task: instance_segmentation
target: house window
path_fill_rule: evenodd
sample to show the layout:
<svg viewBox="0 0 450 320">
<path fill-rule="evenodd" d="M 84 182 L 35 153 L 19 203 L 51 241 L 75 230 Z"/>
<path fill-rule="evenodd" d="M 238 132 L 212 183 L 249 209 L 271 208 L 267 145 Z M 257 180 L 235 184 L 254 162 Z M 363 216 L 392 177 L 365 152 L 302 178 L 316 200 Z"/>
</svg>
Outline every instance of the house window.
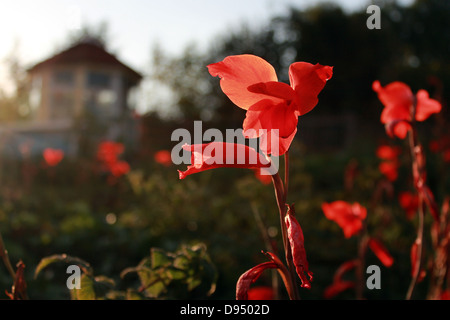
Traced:
<svg viewBox="0 0 450 320">
<path fill-rule="evenodd" d="M 105 73 L 97 72 L 89 72 L 87 76 L 87 87 L 90 88 L 109 88 L 111 85 L 111 76 Z"/>
<path fill-rule="evenodd" d="M 86 80 L 86 93 L 85 102 L 86 110 L 91 114 L 95 116 L 100 119 L 108 118 L 115 115 L 114 106 L 116 102 L 117 97 L 116 93 L 112 88 L 112 77 L 110 74 L 99 72 L 88 72 Z"/>
<path fill-rule="evenodd" d="M 50 119 L 66 119 L 72 117 L 74 112 L 75 100 L 75 79 L 74 72 L 70 70 L 56 70 L 52 75 L 52 83 L 50 95 Z"/>
<path fill-rule="evenodd" d="M 58 86 L 69 87 L 73 87 L 75 82 L 74 79 L 74 73 L 71 71 L 63 70 L 61 71 L 57 71 L 53 73 L 53 77 L 52 79 L 53 85 Z"/>
</svg>

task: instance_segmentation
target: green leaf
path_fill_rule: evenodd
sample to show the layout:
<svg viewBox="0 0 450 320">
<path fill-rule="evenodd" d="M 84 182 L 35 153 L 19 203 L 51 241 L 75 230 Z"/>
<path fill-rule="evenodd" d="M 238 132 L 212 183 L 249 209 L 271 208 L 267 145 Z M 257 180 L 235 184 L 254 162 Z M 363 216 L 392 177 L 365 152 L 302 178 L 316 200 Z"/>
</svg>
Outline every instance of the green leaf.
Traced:
<svg viewBox="0 0 450 320">
<path fill-rule="evenodd" d="M 87 274 L 83 274 L 81 277 L 81 284 L 80 289 L 73 289 L 71 290 L 75 290 L 77 300 L 96 300 L 96 294 L 94 288 L 94 279 L 93 279 L 89 276 Z"/>
<path fill-rule="evenodd" d="M 164 251 L 160 249 L 156 248 L 152 248 L 151 251 L 151 268 L 154 269 L 170 265 L 172 258 Z"/>
<path fill-rule="evenodd" d="M 177 268 L 173 267 L 169 267 L 166 269 L 166 273 L 169 279 L 174 280 L 180 280 L 186 278 L 186 272 Z"/>
<path fill-rule="evenodd" d="M 180 255 L 176 257 L 173 262 L 173 266 L 179 269 L 184 270 L 189 269 L 190 261 L 187 257 L 183 255 Z"/>
<path fill-rule="evenodd" d="M 61 262 L 69 264 L 75 264 L 79 266 L 83 271 L 83 272 L 87 274 L 92 275 L 92 269 L 90 265 L 85 261 L 77 257 L 67 256 L 69 255 L 63 254 L 54 254 L 56 255 L 49 256 L 42 259 L 41 260 L 37 266 L 35 270 L 34 278 L 36 278 L 43 269 L 52 264 L 59 262 Z"/>
</svg>

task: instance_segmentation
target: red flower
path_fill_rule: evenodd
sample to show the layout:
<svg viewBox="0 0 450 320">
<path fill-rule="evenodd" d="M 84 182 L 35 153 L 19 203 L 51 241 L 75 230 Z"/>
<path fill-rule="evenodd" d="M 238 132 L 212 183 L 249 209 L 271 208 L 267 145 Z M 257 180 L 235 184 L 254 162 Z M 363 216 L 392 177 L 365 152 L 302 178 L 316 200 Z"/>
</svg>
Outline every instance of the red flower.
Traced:
<svg viewBox="0 0 450 320">
<path fill-rule="evenodd" d="M 256 286 L 252 288 L 251 288 L 247 291 L 248 299 L 249 300 L 273 300 L 274 298 L 274 293 L 273 288 L 266 286 Z"/>
<path fill-rule="evenodd" d="M 125 161 L 118 161 L 110 164 L 109 169 L 111 173 L 114 177 L 119 177 L 129 172 L 130 168 L 129 164 Z"/>
<path fill-rule="evenodd" d="M 439 298 L 441 300 L 450 300 L 450 289 L 445 289 L 447 290 L 442 291 Z"/>
<path fill-rule="evenodd" d="M 98 147 L 97 154 L 97 159 L 107 164 L 116 162 L 117 161 L 117 157 L 124 151 L 124 146 L 122 143 L 118 143 L 111 141 L 105 141 L 101 143 L 100 143 Z"/>
<path fill-rule="evenodd" d="M 393 262 L 393 258 L 385 247 L 379 240 L 372 238 L 370 238 L 368 244 L 370 248 L 381 262 L 382 262 L 384 266 L 388 267 L 392 266 Z"/>
<path fill-rule="evenodd" d="M 157 152 L 156 152 L 154 156 L 154 158 L 156 162 L 165 166 L 170 166 L 172 163 L 171 155 L 170 151 L 165 150 L 161 150 Z"/>
<path fill-rule="evenodd" d="M 395 146 L 385 145 L 380 145 L 377 149 L 376 151 L 377 157 L 384 160 L 388 160 L 395 161 L 401 153 L 401 148 Z"/>
<path fill-rule="evenodd" d="M 269 170 L 271 163 L 261 154 L 246 145 L 240 144 L 217 142 L 207 143 L 209 144 L 184 145 L 183 149 L 191 152 L 191 164 L 186 171 L 182 171 L 178 170 L 180 179 L 184 179 L 188 175 L 211 169 L 224 167 L 245 168 L 251 169 L 262 168 Z"/>
<path fill-rule="evenodd" d="M 398 177 L 398 170 L 399 164 L 395 161 L 384 161 L 379 164 L 379 169 L 382 174 L 390 181 L 395 181 Z"/>
<path fill-rule="evenodd" d="M 345 238 L 349 238 L 359 232 L 363 226 L 362 221 L 366 218 L 367 212 L 366 208 L 362 206 L 358 203 L 351 204 L 344 201 L 339 200 L 331 203 L 322 203 L 322 209 L 326 217 L 331 220 L 336 222 L 343 230 Z"/>
<path fill-rule="evenodd" d="M 226 57 L 223 61 L 208 65 L 210 74 L 221 78 L 220 84 L 223 91 L 235 105 L 243 109 L 247 110 L 246 117 L 243 124 L 244 134 L 247 138 L 261 138 L 260 144 L 264 154 L 277 156 L 283 154 L 288 150 L 297 130 L 298 116 L 305 114 L 313 109 L 318 102 L 318 95 L 332 75 L 332 67 L 318 64 L 314 65 L 306 62 L 298 62 L 291 64 L 289 71 L 290 85 L 278 81 L 274 68 L 265 60 L 256 56 L 247 54 Z M 279 142 L 278 150 L 272 150 L 272 141 Z"/>
<path fill-rule="evenodd" d="M 100 162 L 104 169 L 110 172 L 112 176 L 116 178 L 121 176 L 129 172 L 130 168 L 129 164 L 125 161 L 120 161 L 118 157 L 122 153 L 124 152 L 124 144 L 111 141 L 105 141 L 99 144 L 97 152 L 97 158 Z"/>
<path fill-rule="evenodd" d="M 417 194 L 414 194 L 410 192 L 404 191 L 406 192 L 401 192 L 399 195 L 399 201 L 400 205 L 405 211 L 408 218 L 408 219 L 412 219 L 416 212 L 417 212 L 419 204 L 419 200 Z"/>
<path fill-rule="evenodd" d="M 262 174 L 260 169 L 255 169 L 254 172 L 255 176 L 262 184 L 267 185 L 271 183 L 272 183 L 272 178 L 271 176 L 266 174 Z"/>
<path fill-rule="evenodd" d="M 381 122 L 386 125 L 387 130 L 389 135 L 404 139 L 410 128 L 410 122 L 412 119 L 411 113 L 414 103 L 416 103 L 415 121 L 423 121 L 433 114 L 441 111 L 441 104 L 436 100 L 429 98 L 428 92 L 422 89 L 414 96 L 409 86 L 402 82 L 396 81 L 382 87 L 379 81 L 374 81 L 372 88 L 378 95 L 378 97 L 384 106 L 381 116 Z"/>
<path fill-rule="evenodd" d="M 379 169 L 382 174 L 390 181 L 395 181 L 398 177 L 398 166 L 399 168 L 398 157 L 401 152 L 401 148 L 387 145 L 380 145 L 376 151 L 377 157 L 383 160 L 379 165 Z"/>
<path fill-rule="evenodd" d="M 46 148 L 43 152 L 43 156 L 45 161 L 48 166 L 55 166 L 62 160 L 64 156 L 64 152 L 63 151 L 58 149 Z"/>
</svg>

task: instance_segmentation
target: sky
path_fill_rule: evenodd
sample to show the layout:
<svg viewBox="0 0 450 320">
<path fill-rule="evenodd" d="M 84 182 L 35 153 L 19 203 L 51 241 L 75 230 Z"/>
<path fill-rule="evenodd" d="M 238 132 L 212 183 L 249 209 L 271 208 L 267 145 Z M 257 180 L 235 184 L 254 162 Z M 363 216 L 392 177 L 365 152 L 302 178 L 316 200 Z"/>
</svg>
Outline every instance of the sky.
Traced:
<svg viewBox="0 0 450 320">
<path fill-rule="evenodd" d="M 145 68 L 149 65 L 151 49 L 156 42 L 170 54 L 177 55 L 190 43 L 196 43 L 200 49 L 205 48 L 214 41 L 217 36 L 229 29 L 237 28 L 244 22 L 252 26 L 262 25 L 272 17 L 286 12 L 290 6 L 302 9 L 326 0 L 228 0 L 224 1 L 214 0 L 13 0 L 0 0 L 0 86 L 5 85 L 4 78 L 5 73 L 4 60 L 13 51 L 25 65 L 29 66 L 51 56 L 60 48 L 69 33 L 75 31 L 84 25 L 96 26 L 101 22 L 106 22 L 111 40 L 110 46 L 121 61 L 138 70 Z M 363 10 L 372 2 L 369 0 L 333 0 L 345 10 Z M 401 0 L 400 3 L 408 4 L 413 0 Z"/>
</svg>

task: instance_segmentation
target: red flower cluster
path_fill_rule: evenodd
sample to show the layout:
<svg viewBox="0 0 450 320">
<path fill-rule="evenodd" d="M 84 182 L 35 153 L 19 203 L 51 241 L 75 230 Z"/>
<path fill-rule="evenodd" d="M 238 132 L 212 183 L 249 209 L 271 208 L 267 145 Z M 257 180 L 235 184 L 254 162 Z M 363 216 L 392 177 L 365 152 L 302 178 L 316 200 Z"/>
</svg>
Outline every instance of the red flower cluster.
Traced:
<svg viewBox="0 0 450 320">
<path fill-rule="evenodd" d="M 390 181 L 395 181 L 398 177 L 398 172 L 399 164 L 398 157 L 402 151 L 399 147 L 395 147 L 387 145 L 382 145 L 378 147 L 376 153 L 378 158 L 383 161 L 379 164 L 379 169 L 382 174 Z"/>
<path fill-rule="evenodd" d="M 342 229 L 346 238 L 350 238 L 352 236 L 356 234 L 362 229 L 363 225 L 362 221 L 366 218 L 367 214 L 366 208 L 357 203 L 353 203 L 353 204 L 340 200 L 329 203 L 322 203 L 322 209 L 325 215 L 328 219 L 336 222 Z"/>
<path fill-rule="evenodd" d="M 373 90 L 378 93 L 378 97 L 384 106 L 381 116 L 381 122 L 386 125 L 387 133 L 391 136 L 395 136 L 402 139 L 406 137 L 407 133 L 411 127 L 410 123 L 413 119 L 416 121 L 424 121 L 433 114 L 441 112 L 441 104 L 436 100 L 429 98 L 428 92 L 422 89 L 418 91 L 416 95 L 413 94 L 409 86 L 402 82 L 396 81 L 382 87 L 379 81 L 375 81 L 372 86 Z"/>
<path fill-rule="evenodd" d="M 58 149 L 46 148 L 43 152 L 43 157 L 45 161 L 48 166 L 55 166 L 59 163 L 61 162 L 61 161 L 64 157 L 64 153 L 62 150 Z"/>
<path fill-rule="evenodd" d="M 119 177 L 129 172 L 130 168 L 129 164 L 125 161 L 119 160 L 119 155 L 124 152 L 124 144 L 111 141 L 105 141 L 99 144 L 97 152 L 97 158 L 100 162 L 105 170 L 110 172 L 114 177 Z"/>
</svg>

